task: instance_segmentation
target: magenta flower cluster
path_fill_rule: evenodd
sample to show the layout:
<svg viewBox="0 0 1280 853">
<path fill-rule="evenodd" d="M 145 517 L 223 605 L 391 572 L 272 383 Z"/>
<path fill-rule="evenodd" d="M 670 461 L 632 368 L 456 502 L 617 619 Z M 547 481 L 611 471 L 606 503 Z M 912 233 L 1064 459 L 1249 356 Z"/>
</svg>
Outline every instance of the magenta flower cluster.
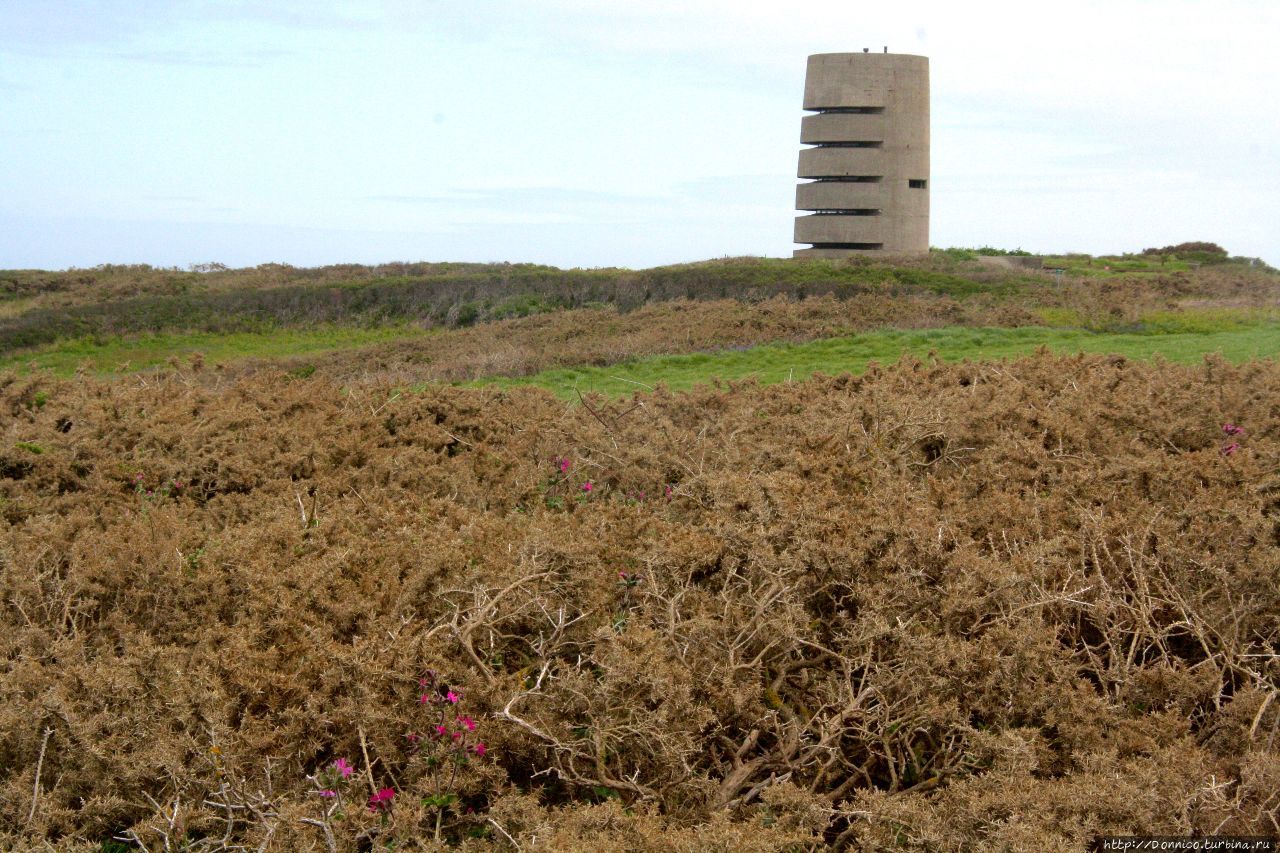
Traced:
<svg viewBox="0 0 1280 853">
<path fill-rule="evenodd" d="M 354 772 L 354 767 L 346 758 L 340 757 L 331 763 L 319 777 L 317 781 L 321 788 L 318 792 L 319 796 L 330 799 L 339 797 L 340 783 L 350 779 Z"/>
<path fill-rule="evenodd" d="M 1241 427 L 1232 423 L 1225 423 L 1222 427 L 1223 433 L 1229 438 L 1242 438 L 1246 431 Z M 1241 446 L 1238 441 L 1230 441 L 1221 448 L 1220 453 L 1225 456 L 1230 456 L 1235 454 L 1239 450 Z"/>
<path fill-rule="evenodd" d="M 376 814 L 385 814 L 390 812 L 396 792 L 391 788 L 385 787 L 380 789 L 369 797 L 367 805 L 370 811 Z"/>
<path fill-rule="evenodd" d="M 484 756 L 488 750 L 486 745 L 480 741 L 467 745 L 467 736 L 476 732 L 478 724 L 471 716 L 457 713 L 451 706 L 457 706 L 462 699 L 462 694 L 455 689 L 437 683 L 437 675 L 429 671 L 419 682 L 419 687 L 424 690 L 419 697 L 419 704 L 441 707 L 441 715 L 438 722 L 431 726 L 430 733 L 431 740 L 451 744 L 451 750 L 463 755 L 470 753 L 478 757 Z M 415 752 L 424 738 L 416 732 L 410 732 L 405 736 Z"/>
<path fill-rule="evenodd" d="M 323 798 L 330 799 L 339 798 L 341 783 L 350 779 L 356 769 L 346 758 L 340 757 L 330 764 L 319 780 L 323 786 L 317 793 Z M 368 797 L 367 804 L 370 811 L 376 814 L 386 814 L 390 812 L 396 792 L 391 788 L 385 787 Z"/>
<path fill-rule="evenodd" d="M 440 765 L 442 758 L 451 756 L 454 774 L 459 766 L 474 758 L 483 758 L 488 751 L 486 744 L 472 737 L 480 726 L 473 717 L 457 708 L 463 699 L 461 691 L 439 682 L 434 672 L 428 672 L 419 682 L 419 704 L 440 708 L 439 721 L 431 727 L 429 739 L 413 731 L 405 735 L 412 753 L 417 753 L 427 744 L 432 744 L 428 764 L 433 767 Z M 331 816 L 341 808 L 346 785 L 357 771 L 355 767 L 346 757 L 338 757 L 314 777 L 319 797 L 335 801 L 328 806 L 324 818 L 326 825 Z M 391 814 L 397 791 L 392 787 L 381 787 L 368 797 L 366 805 L 370 812 L 385 818 Z M 424 804 L 435 804 L 439 809 L 457 800 L 456 794 L 446 793 L 424 800 Z M 452 786 L 454 777 L 451 772 L 446 788 Z"/>
</svg>

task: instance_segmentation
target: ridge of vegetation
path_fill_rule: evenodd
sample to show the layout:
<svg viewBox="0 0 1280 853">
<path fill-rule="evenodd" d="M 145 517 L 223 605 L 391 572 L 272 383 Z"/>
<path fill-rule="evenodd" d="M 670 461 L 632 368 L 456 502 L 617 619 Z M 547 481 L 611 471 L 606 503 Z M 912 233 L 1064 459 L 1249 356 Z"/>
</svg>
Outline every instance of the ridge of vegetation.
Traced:
<svg viewBox="0 0 1280 853">
<path fill-rule="evenodd" d="M 921 293 L 964 299 L 975 296 L 1003 298 L 1042 288 L 1050 277 L 1029 270 L 989 267 L 975 261 L 1000 251 L 987 248 L 975 250 L 941 250 L 925 256 L 893 259 L 801 260 L 758 258 L 727 259 L 633 271 L 618 269 L 566 270 L 530 264 L 388 264 L 366 267 L 351 264 L 301 270 L 276 263 L 242 271 L 206 265 L 203 272 L 155 269 L 145 266 L 112 266 L 62 272 L 0 271 L 0 353 L 68 339 L 149 333 L 189 332 L 234 333 L 339 324 L 363 326 L 398 323 L 456 327 L 555 310 L 605 304 L 627 311 L 643 305 L 675 299 L 708 300 L 731 298 L 755 301 L 781 295 L 798 299 L 825 294 L 842 298 L 869 293 L 893 296 Z M 1122 271 L 1172 274 L 1188 268 L 1178 257 L 1140 255 L 1111 260 Z M 1074 256 L 1088 261 L 1072 268 L 1075 275 L 1112 275 L 1110 262 L 1095 270 L 1093 258 Z M 1220 266 L 1240 270 L 1255 270 L 1241 259 L 1222 259 Z"/>
<path fill-rule="evenodd" d="M 95 297 L 92 273 L 66 289 L 55 282 L 10 284 L 13 293 L 35 291 L 64 296 L 61 300 L 29 298 L 22 310 L 0 318 L 0 352 L 71 338 L 182 330 L 230 333 L 341 322 L 356 325 L 408 322 L 455 327 L 558 309 L 608 303 L 624 311 L 649 303 L 676 299 L 762 299 L 781 294 L 796 298 L 824 294 L 848 296 L 871 291 L 892 293 L 923 292 L 961 297 L 981 292 L 1004 292 L 1025 283 L 1024 278 L 1006 274 L 976 278 L 934 268 L 922 262 L 900 264 L 817 261 L 794 263 L 772 259 L 751 259 L 641 270 L 564 270 L 526 265 L 426 269 L 422 274 L 383 275 L 384 268 L 368 268 L 359 278 L 346 269 L 321 283 L 301 278 L 269 279 L 271 286 L 192 287 L 191 274 L 165 274 L 162 292 L 155 292 L 154 276 L 141 275 L 136 296 L 108 290 L 112 298 Z"/>
<path fill-rule="evenodd" d="M 1100 332 L 1147 333 L 1221 322 L 1233 311 L 1247 324 L 1273 314 L 1280 301 L 1280 275 L 1251 265 L 1226 263 L 1141 277 L 1130 273 L 1079 276 L 985 267 L 940 252 L 898 268 L 875 262 L 792 262 L 763 259 L 732 259 L 636 272 L 616 270 L 564 271 L 529 265 L 409 265 L 296 271 L 263 270 L 204 273 L 215 280 L 207 292 L 171 296 L 133 293 L 120 300 L 85 301 L 101 281 L 46 293 L 75 299 L 66 306 L 29 307 L 0 321 L 0 333 L 12 342 L 52 338 L 44 344 L 0 349 L 0 368 L 25 370 L 32 364 L 67 374 L 82 366 L 94 371 L 147 368 L 200 352 L 210 364 L 250 367 L 268 361 L 293 360 L 289 369 L 319 369 L 358 380 L 381 372 L 407 381 L 475 379 L 487 375 L 520 376 L 560 366 L 609 364 L 636 358 L 838 337 L 880 329 L 972 326 L 1077 328 Z M 113 270 L 110 280 L 141 276 L 131 287 L 146 290 L 160 273 Z M 227 285 L 246 278 L 263 286 L 246 289 Z M 364 270 L 365 281 L 340 283 Z M 125 292 L 107 283 L 106 293 Z"/>
</svg>

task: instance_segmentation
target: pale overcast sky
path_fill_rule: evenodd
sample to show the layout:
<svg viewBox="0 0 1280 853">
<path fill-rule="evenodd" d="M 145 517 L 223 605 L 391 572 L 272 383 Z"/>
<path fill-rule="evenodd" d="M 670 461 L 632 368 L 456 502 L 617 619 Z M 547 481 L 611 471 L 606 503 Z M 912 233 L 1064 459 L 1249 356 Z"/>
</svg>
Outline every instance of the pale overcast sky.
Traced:
<svg viewBox="0 0 1280 853">
<path fill-rule="evenodd" d="M 60 268 L 123 261 L 182 266 L 213 261 L 239 266 L 278 261 L 301 265 L 398 260 L 536 261 L 564 266 L 644 266 L 733 255 L 790 256 L 804 64 L 810 53 L 888 49 L 930 57 L 932 94 L 932 244 L 1112 253 L 1189 240 L 1209 240 L 1280 266 L 1280 3 L 1275 0 L 1109 0 L 1105 2 L 753 2 L 749 0 L 469 0 L 267 0 L 1 1 L 0 13 L 0 267 Z"/>
</svg>

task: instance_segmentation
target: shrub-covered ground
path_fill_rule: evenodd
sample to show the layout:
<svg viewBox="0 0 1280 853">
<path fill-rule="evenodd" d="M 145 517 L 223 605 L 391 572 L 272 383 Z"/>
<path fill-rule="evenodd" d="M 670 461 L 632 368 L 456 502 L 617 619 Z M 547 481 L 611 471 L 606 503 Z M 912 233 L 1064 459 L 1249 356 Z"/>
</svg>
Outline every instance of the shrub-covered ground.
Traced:
<svg viewBox="0 0 1280 853">
<path fill-rule="evenodd" d="M 609 305 L 624 311 L 654 302 L 735 298 L 755 301 L 779 294 L 793 298 L 825 294 L 847 297 L 869 292 L 922 293 L 963 297 L 979 293 L 1010 293 L 1040 280 L 1034 274 L 984 269 L 980 264 L 927 256 L 893 263 L 862 258 L 845 261 L 793 261 L 761 258 L 731 259 L 634 271 L 621 269 L 566 270 L 528 264 L 394 264 L 375 267 L 343 266 L 303 270 L 279 265 L 204 273 L 134 267 L 62 272 L 0 271 L 0 350 L 36 347 L 69 338 L 184 331 L 228 333 L 314 327 L 337 323 L 363 326 L 412 322 L 427 326 L 459 327 L 554 310 Z"/>
<path fill-rule="evenodd" d="M 80 307 L 99 319 L 116 316 L 123 323 L 75 333 L 80 320 L 52 308 L 30 309 L 11 320 L 0 319 L 0 369 L 113 372 L 152 368 L 199 353 L 205 363 L 238 373 L 268 364 L 303 373 L 317 372 L 341 381 L 468 381 L 493 375 L 519 377 L 554 368 L 613 364 L 643 357 L 738 350 L 772 342 L 797 343 L 883 330 L 1036 326 L 1102 335 L 1218 332 L 1275 322 L 1280 301 L 1280 275 L 1237 263 L 1141 276 L 1135 273 L 1095 278 L 993 270 L 940 256 L 915 261 L 921 268 L 871 263 L 797 262 L 794 266 L 764 259 L 730 260 L 643 271 L 557 271 L 540 268 L 486 279 L 489 296 L 478 298 L 474 277 L 405 277 L 375 285 L 355 283 L 299 293 L 285 287 L 222 289 L 189 297 L 196 313 L 133 313 L 130 301 L 112 301 L 89 284 L 69 292 L 81 300 L 96 292 L 99 301 Z M 200 301 L 206 298 L 279 301 L 288 310 L 276 317 Z M 12 344 L 29 334 L 52 342 L 30 347 Z M 354 294 L 377 311 L 360 310 L 342 294 Z M 524 313 L 502 314 L 499 308 L 519 304 Z M 469 326 L 457 322 L 479 304 Z M 531 292 L 532 281 L 551 290 Z M 73 337 L 57 340 L 60 328 Z M 830 372 L 847 369 L 833 362 Z"/>
<path fill-rule="evenodd" d="M 907 359 L 865 374 L 762 387 L 746 384 L 567 405 L 541 389 L 429 387 L 418 393 L 263 370 L 244 376 L 174 371 L 108 380 L 7 376 L 0 391 L 0 836 L 8 846 L 98 849 L 111 839 L 149 848 L 385 849 L 460 845 L 473 849 L 1077 849 L 1096 834 L 1280 834 L 1280 372 L 1274 361 L 1186 366 L 1044 353 L 1014 362 L 945 364 Z"/>
</svg>

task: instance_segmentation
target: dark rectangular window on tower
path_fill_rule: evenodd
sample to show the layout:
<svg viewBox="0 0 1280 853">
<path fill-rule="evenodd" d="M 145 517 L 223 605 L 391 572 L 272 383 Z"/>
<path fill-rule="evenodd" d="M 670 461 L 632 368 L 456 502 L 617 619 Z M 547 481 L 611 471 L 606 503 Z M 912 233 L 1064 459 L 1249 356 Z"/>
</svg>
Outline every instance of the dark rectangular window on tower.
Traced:
<svg viewBox="0 0 1280 853">
<path fill-rule="evenodd" d="M 917 188 L 922 189 L 927 188 L 927 179 L 909 179 L 909 188 Z"/>
</svg>

